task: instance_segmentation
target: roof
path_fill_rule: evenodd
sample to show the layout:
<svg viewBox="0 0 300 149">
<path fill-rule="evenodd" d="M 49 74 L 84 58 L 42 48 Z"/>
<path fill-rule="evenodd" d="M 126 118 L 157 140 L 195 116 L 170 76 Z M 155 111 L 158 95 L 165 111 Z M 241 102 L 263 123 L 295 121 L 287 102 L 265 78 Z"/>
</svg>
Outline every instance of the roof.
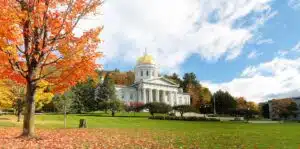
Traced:
<svg viewBox="0 0 300 149">
<path fill-rule="evenodd" d="M 116 84 L 115 87 L 128 87 L 124 85 L 120 85 Z"/>
<path fill-rule="evenodd" d="M 120 85 L 115 85 L 116 88 L 121 89 L 135 89 L 135 87 L 134 86 L 130 86 Z"/>
<path fill-rule="evenodd" d="M 156 78 L 143 80 L 139 82 L 135 82 L 135 83 L 131 85 L 133 87 L 141 83 L 158 84 L 156 83 L 160 84 L 159 82 L 155 82 L 155 80 L 161 80 L 166 82 L 168 84 L 161 84 L 164 85 L 176 87 L 179 87 L 179 84 L 177 84 L 172 81 L 170 81 L 170 80 L 163 77 L 158 77 Z"/>
<path fill-rule="evenodd" d="M 292 97 L 293 100 L 300 100 L 300 97 Z"/>
<path fill-rule="evenodd" d="M 151 55 L 147 54 L 147 53 L 146 49 L 145 52 L 143 56 L 138 58 L 137 61 L 138 64 L 155 64 L 153 57 Z"/>
<path fill-rule="evenodd" d="M 162 80 L 168 83 L 169 83 L 169 85 L 175 86 L 179 86 L 179 85 L 172 81 L 164 77 L 158 77 L 156 78 L 145 80 L 145 82 L 150 83 L 154 82 L 156 80 Z"/>
<path fill-rule="evenodd" d="M 155 64 L 153 57 L 150 55 L 145 55 L 143 56 L 139 58 L 138 57 L 137 63 L 140 64 Z"/>
</svg>

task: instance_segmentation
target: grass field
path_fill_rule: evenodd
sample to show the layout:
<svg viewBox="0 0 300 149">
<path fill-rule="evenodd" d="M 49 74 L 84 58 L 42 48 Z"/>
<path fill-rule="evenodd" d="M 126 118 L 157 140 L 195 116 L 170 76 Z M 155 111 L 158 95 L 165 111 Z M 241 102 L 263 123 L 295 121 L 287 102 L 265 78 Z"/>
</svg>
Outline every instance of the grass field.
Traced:
<svg viewBox="0 0 300 149">
<path fill-rule="evenodd" d="M 177 121 L 155 120 L 151 120 L 147 119 L 148 113 L 143 113 L 137 114 L 133 117 L 125 117 L 129 114 L 118 114 L 119 117 L 110 117 L 105 114 L 98 113 L 96 114 L 68 115 L 67 122 L 67 129 L 78 128 L 79 120 L 83 118 L 87 120 L 88 128 L 86 131 L 91 131 L 99 130 L 120 132 L 120 134 L 130 134 L 126 137 L 137 137 L 138 134 L 147 134 L 147 138 L 152 140 L 165 147 L 170 145 L 174 148 L 188 148 L 193 146 L 196 147 L 215 149 L 253 148 L 296 149 L 300 148 L 300 123 L 267 124 L 251 124 L 239 122 L 199 122 Z M 58 128 L 63 128 L 63 115 L 36 115 L 36 128 L 43 130 L 50 130 Z M 21 123 L 16 123 L 16 116 L 0 116 L 0 128 L 4 129 L 21 128 Z"/>
</svg>

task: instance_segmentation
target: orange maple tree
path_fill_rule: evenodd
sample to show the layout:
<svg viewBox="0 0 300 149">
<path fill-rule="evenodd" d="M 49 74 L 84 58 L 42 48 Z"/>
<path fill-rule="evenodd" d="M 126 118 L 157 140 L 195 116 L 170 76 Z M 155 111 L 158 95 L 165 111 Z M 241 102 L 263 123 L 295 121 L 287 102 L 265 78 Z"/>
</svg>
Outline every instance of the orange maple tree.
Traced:
<svg viewBox="0 0 300 149">
<path fill-rule="evenodd" d="M 97 47 L 100 42 L 99 35 L 103 27 L 86 30 L 81 35 L 77 35 L 73 32 L 80 20 L 89 15 L 94 15 L 102 4 L 102 0 L 0 0 L 0 75 L 0 79 L 10 79 L 26 85 L 26 109 L 24 114 L 23 131 L 22 136 L 34 136 L 34 114 L 35 110 L 34 97 L 39 81 L 44 80 L 52 84 L 52 92 L 60 92 L 75 84 L 76 82 L 84 79 L 88 76 L 96 75 L 94 70 L 100 66 L 95 63 L 97 58 L 101 57 L 101 53 L 96 51 Z"/>
</svg>

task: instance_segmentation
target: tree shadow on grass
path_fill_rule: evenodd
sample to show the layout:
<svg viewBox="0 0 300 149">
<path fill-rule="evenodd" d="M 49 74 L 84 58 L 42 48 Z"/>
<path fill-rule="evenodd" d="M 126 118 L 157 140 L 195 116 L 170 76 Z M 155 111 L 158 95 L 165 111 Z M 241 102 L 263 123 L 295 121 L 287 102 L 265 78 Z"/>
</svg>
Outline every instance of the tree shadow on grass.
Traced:
<svg viewBox="0 0 300 149">
<path fill-rule="evenodd" d="M 113 116 L 109 115 L 104 114 L 106 115 L 98 114 L 76 114 L 76 116 L 86 116 L 101 117 L 111 117 Z M 144 116 L 138 115 L 134 116 L 124 115 L 117 115 L 113 117 L 127 118 L 147 118 L 150 116 Z"/>
<path fill-rule="evenodd" d="M 8 118 L 0 118 L 0 120 L 11 120 Z"/>
</svg>

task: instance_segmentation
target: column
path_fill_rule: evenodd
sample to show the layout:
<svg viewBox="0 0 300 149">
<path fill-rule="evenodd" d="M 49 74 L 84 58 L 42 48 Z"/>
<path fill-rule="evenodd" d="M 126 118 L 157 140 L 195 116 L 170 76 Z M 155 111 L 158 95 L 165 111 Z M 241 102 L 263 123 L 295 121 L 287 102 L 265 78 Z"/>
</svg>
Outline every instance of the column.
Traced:
<svg viewBox="0 0 300 149">
<path fill-rule="evenodd" d="M 136 100 L 137 102 L 141 101 L 141 89 L 138 88 L 137 93 L 137 99 Z"/>
<path fill-rule="evenodd" d="M 156 102 L 160 102 L 159 95 L 159 91 L 160 90 L 156 89 L 156 100 L 155 98 Z"/>
<path fill-rule="evenodd" d="M 166 93 L 167 92 L 163 90 L 162 93 L 162 101 L 166 103 L 167 103 L 167 101 L 165 97 Z"/>
<path fill-rule="evenodd" d="M 153 100 L 152 89 L 149 89 L 149 102 L 153 102 Z"/>
<path fill-rule="evenodd" d="M 147 89 L 143 88 L 143 101 L 145 105 L 146 103 L 146 98 L 147 100 L 146 95 L 146 90 Z"/>
<path fill-rule="evenodd" d="M 171 93 L 172 92 L 168 91 L 168 104 L 172 106 Z"/>
<path fill-rule="evenodd" d="M 175 100 L 175 105 L 178 105 L 177 92 L 175 90 L 175 97 L 174 102 Z"/>
<path fill-rule="evenodd" d="M 170 92 L 170 105 L 173 106 L 174 106 L 174 96 L 173 92 Z"/>
</svg>

